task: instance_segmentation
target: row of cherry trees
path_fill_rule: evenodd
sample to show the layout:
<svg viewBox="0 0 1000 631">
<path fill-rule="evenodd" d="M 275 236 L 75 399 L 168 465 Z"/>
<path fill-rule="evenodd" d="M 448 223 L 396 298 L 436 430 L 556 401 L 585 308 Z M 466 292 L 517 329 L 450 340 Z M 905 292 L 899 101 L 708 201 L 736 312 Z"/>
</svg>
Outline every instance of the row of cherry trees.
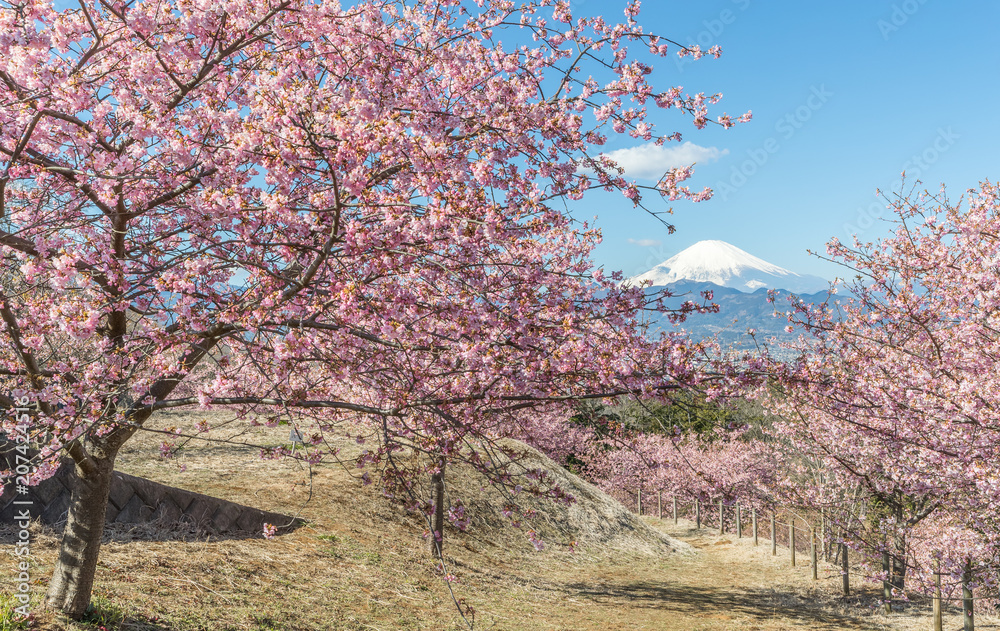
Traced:
<svg viewBox="0 0 1000 631">
<path fill-rule="evenodd" d="M 986 181 L 956 204 L 940 193 L 914 192 L 890 198 L 892 236 L 874 243 L 829 244 L 829 255 L 850 269 L 855 278 L 847 286 L 854 298 L 817 306 L 797 306 L 789 311 L 791 321 L 807 334 L 809 350 L 795 366 L 774 366 L 786 388 L 770 400 L 787 420 L 776 428 L 780 435 L 799 447 L 812 469 L 822 472 L 807 499 L 835 515 L 846 539 L 890 557 L 893 584 L 928 588 L 939 570 L 958 584 L 962 571 L 971 571 L 975 584 L 995 595 L 1000 564 L 1000 459 L 997 357 L 1000 350 L 1000 237 L 1000 189 Z"/>
<path fill-rule="evenodd" d="M 708 442 L 669 432 L 621 432 L 616 436 L 564 433 L 576 441 L 575 454 L 586 454 L 586 473 L 625 502 L 634 502 L 636 488 L 653 495 L 662 490 L 686 500 L 740 502 L 747 506 L 795 506 L 826 515 L 830 536 L 857 551 L 870 577 L 891 582 L 899 590 L 930 591 L 937 573 L 944 574 L 946 590 L 956 590 L 966 572 L 983 595 L 997 595 L 1000 562 L 1000 369 L 1000 187 L 987 181 L 955 203 L 941 193 L 912 191 L 889 198 L 891 236 L 873 243 L 829 244 L 829 257 L 850 271 L 846 291 L 823 304 L 807 304 L 795 298 L 778 307 L 802 333 L 796 362 L 782 362 L 759 355 L 741 363 L 744 388 L 728 392 L 756 398 L 778 416 L 751 432 L 720 431 L 721 439 Z"/>
</svg>

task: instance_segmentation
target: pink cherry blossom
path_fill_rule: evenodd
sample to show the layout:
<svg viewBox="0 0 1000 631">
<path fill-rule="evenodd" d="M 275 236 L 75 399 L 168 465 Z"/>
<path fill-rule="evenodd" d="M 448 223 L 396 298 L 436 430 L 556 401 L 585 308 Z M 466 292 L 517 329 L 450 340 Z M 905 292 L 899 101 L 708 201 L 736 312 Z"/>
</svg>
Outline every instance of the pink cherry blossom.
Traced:
<svg viewBox="0 0 1000 631">
<path fill-rule="evenodd" d="M 638 323 L 645 296 L 595 272 L 590 256 L 601 233 L 575 223 L 562 204 L 598 188 L 618 192 L 639 206 L 657 198 L 706 200 L 681 185 L 691 170 L 675 169 L 654 188 L 628 181 L 599 148 L 616 136 L 659 143 L 680 141 L 680 133 L 655 125 L 646 107 L 679 109 L 701 127 L 713 120 L 717 96 L 689 95 L 676 86 L 654 87 L 652 67 L 668 50 L 638 24 L 639 2 L 629 5 L 622 24 L 576 14 L 564 0 L 445 2 L 425 0 L 354 3 L 239 0 L 53 4 L 47 0 L 27 0 L 0 8 L 0 248 L 6 272 L 0 291 L 0 392 L 29 392 L 32 434 L 48 464 L 68 454 L 98 490 L 122 445 L 158 410 L 229 407 L 243 417 L 287 418 L 291 413 L 317 450 L 262 446 L 266 458 L 334 456 L 324 439 L 341 433 L 366 434 L 373 446 L 360 461 L 362 483 L 380 480 L 387 494 L 415 504 L 425 499 L 418 483 L 445 461 L 466 460 L 498 484 L 514 485 L 513 473 L 499 463 L 494 441 L 514 433 L 519 413 L 585 396 L 651 393 L 698 380 L 699 350 L 673 335 L 650 342 Z M 96 567 L 100 537 L 60 556 L 48 602 L 77 617 L 86 603 L 67 588 Z M 89 496 L 71 508 L 67 531 L 100 532 L 101 523 L 83 524 L 82 503 L 107 501 Z M 524 487 L 563 500 L 566 493 L 539 477 Z M 11 429 L 13 414 L 0 421 L 0 432 Z M 0 406 L 15 408 L 10 396 L 0 393 Z"/>
</svg>

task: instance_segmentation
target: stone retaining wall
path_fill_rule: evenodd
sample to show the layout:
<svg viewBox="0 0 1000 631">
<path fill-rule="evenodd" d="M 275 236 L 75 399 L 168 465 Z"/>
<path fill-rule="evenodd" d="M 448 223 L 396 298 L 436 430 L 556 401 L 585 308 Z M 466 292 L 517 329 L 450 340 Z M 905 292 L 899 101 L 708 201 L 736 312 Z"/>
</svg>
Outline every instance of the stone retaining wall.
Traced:
<svg viewBox="0 0 1000 631">
<path fill-rule="evenodd" d="M 184 523 L 208 534 L 262 534 L 263 523 L 271 523 L 281 529 L 293 529 L 303 523 L 286 515 L 261 510 L 206 495 L 169 486 L 115 471 L 113 477 L 105 523 L 138 524 L 155 521 L 164 525 Z M 74 481 L 71 463 L 66 462 L 55 476 L 29 489 L 27 494 L 18 495 L 13 481 L 6 485 L 0 495 L 0 523 L 11 523 L 18 510 L 29 506 L 32 517 L 40 518 L 43 523 L 59 528 L 65 522 Z M 0 443 L 0 469 L 12 469 L 15 463 L 10 443 Z M 15 500 L 31 501 L 31 505 L 14 505 Z"/>
</svg>

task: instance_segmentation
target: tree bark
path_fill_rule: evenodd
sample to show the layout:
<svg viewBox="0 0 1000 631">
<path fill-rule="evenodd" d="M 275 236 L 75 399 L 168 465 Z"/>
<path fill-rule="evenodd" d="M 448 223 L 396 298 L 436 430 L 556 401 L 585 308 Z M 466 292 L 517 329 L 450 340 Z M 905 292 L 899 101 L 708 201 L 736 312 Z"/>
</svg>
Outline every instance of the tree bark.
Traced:
<svg viewBox="0 0 1000 631">
<path fill-rule="evenodd" d="M 74 468 L 74 483 L 67 519 L 57 560 L 46 598 L 47 606 L 60 610 L 72 619 L 80 619 L 89 608 L 105 521 L 106 511 L 115 459 L 113 455 L 106 458 L 88 458 L 86 465 L 76 464 Z"/>
<path fill-rule="evenodd" d="M 892 613 L 892 576 L 889 551 L 887 549 L 882 552 L 882 569 L 886 577 L 883 581 L 883 596 L 885 613 Z"/>
<path fill-rule="evenodd" d="M 895 546 L 895 552 L 892 556 L 892 576 L 891 583 L 893 587 L 900 590 L 904 590 L 906 571 L 907 573 L 906 558 L 906 544 L 905 537 L 896 537 L 894 542 Z"/>
<path fill-rule="evenodd" d="M 432 528 L 430 542 L 430 549 L 432 556 L 438 557 L 443 554 L 444 503 L 445 487 L 444 481 L 445 477 L 445 462 L 443 458 L 440 463 L 438 472 L 434 473 L 431 478 L 433 494 L 433 503 Z"/>
</svg>

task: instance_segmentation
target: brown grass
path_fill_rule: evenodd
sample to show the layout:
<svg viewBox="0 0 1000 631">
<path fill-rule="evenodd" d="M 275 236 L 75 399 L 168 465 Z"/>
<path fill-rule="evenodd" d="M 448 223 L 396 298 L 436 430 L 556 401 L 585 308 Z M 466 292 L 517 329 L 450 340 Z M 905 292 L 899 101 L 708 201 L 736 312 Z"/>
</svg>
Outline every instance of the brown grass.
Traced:
<svg viewBox="0 0 1000 631">
<path fill-rule="evenodd" d="M 311 474 L 296 461 L 260 461 L 256 448 L 194 444 L 166 463 L 153 456 L 159 436 L 143 435 L 128 444 L 119 461 L 119 470 L 261 508 L 303 516 L 307 525 L 276 539 L 205 538 L 188 529 L 151 526 L 113 529 L 106 537 L 95 592 L 95 605 L 106 618 L 123 617 L 119 629 L 138 630 L 439 630 L 464 628 L 446 581 L 426 552 L 425 522 L 356 480 L 356 472 L 334 463 L 317 466 Z M 560 470 L 555 473 L 579 500 L 569 508 L 538 501 L 523 503 L 540 511 L 529 527 L 538 530 L 550 545 L 536 553 L 522 529 L 511 528 L 498 510 L 503 498 L 465 469 L 449 469 L 449 492 L 462 498 L 475 517 L 469 533 L 447 532 L 445 548 L 454 596 L 474 608 L 476 629 L 518 630 L 715 629 L 890 629 L 905 631 L 930 628 L 929 605 L 913 605 L 904 613 L 886 616 L 875 611 L 873 587 L 846 602 L 837 596 L 840 574 L 824 566 L 822 580 L 814 582 L 802 556 L 798 568 L 788 568 L 786 557 L 771 558 L 769 547 L 753 548 L 748 539 L 721 538 L 647 517 L 640 520 L 597 489 Z M 53 531 L 35 526 L 32 572 L 36 601 L 41 600 L 59 543 Z M 94 629 L 98 627 L 64 621 L 36 604 L 37 629 Z M 238 428 L 256 443 L 279 444 L 287 437 L 287 428 Z M 158 426 L 185 425 L 203 414 L 160 414 Z M 13 559 L 6 544 L 0 583 L 5 591 L 12 585 Z M 548 464 L 542 455 L 527 453 L 527 463 Z M 346 459 L 359 447 L 344 443 Z M 956 613 L 951 614 L 945 628 L 956 628 Z M 575 553 L 565 545 L 572 539 L 580 543 Z M 980 619 L 978 628 L 990 628 L 990 620 Z"/>
</svg>

